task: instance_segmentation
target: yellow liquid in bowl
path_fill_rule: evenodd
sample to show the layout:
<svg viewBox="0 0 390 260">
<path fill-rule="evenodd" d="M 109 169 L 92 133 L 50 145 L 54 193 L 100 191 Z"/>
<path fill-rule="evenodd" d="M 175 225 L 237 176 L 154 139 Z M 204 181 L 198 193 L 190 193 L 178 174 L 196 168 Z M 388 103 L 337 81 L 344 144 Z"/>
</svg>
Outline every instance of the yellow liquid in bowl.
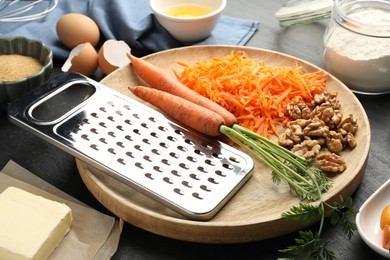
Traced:
<svg viewBox="0 0 390 260">
<path fill-rule="evenodd" d="M 171 16 L 183 18 L 190 18 L 202 16 L 209 14 L 213 11 L 213 10 L 207 7 L 199 5 L 193 4 L 186 4 L 184 5 L 178 5 L 171 7 L 165 11 L 166 14 Z"/>
</svg>

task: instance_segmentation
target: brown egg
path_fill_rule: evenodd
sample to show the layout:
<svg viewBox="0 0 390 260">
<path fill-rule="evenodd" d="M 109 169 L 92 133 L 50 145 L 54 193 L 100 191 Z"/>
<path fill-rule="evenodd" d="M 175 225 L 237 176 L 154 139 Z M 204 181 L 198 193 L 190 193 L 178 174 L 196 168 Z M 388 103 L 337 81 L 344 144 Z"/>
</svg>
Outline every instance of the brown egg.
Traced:
<svg viewBox="0 0 390 260">
<path fill-rule="evenodd" d="M 57 22 L 56 27 L 56 31 L 59 38 L 62 43 L 70 49 L 72 49 L 79 44 L 88 42 L 92 44 L 93 47 L 96 47 L 100 37 L 100 32 L 98 27 L 96 23 L 89 17 L 81 14 L 74 13 L 70 13 L 62 16 Z"/>
<path fill-rule="evenodd" d="M 127 53 L 130 53 L 130 47 L 123 41 L 111 40 L 107 40 L 102 46 L 99 51 L 98 56 L 98 61 L 100 69 L 106 74 L 109 74 L 118 68 L 128 65 L 130 62 L 128 56 L 127 58 Z"/>
<path fill-rule="evenodd" d="M 86 75 L 84 76 L 89 76 L 93 74 L 96 70 L 98 66 L 98 59 L 96 51 L 94 47 L 88 42 L 87 43 L 79 44 L 71 51 L 69 56 L 62 67 L 62 72 L 76 72 Z"/>
</svg>

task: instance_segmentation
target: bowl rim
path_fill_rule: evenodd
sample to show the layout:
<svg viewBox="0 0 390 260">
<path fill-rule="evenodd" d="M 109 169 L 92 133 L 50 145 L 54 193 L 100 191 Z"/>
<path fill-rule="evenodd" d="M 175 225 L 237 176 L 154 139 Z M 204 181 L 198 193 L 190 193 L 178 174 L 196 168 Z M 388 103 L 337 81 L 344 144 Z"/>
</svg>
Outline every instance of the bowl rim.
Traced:
<svg viewBox="0 0 390 260">
<path fill-rule="evenodd" d="M 3 42 L 24 41 L 28 44 L 35 43 L 41 45 L 41 48 L 47 51 L 46 62 L 42 66 L 41 70 L 35 74 L 31 76 L 23 78 L 19 80 L 13 81 L 0 81 L 0 86 L 7 86 L 20 84 L 22 82 L 35 78 L 43 76 L 45 76 L 44 74 L 47 70 L 52 68 L 53 66 L 53 52 L 50 48 L 45 45 L 43 41 L 35 39 L 28 38 L 23 36 L 15 36 L 11 37 L 0 37 L 0 42 L 5 41 Z M 0 55 L 9 55 L 7 54 L 6 54 L 0 53 Z M 14 53 L 10 53 L 8 54 L 12 54 Z"/>
<path fill-rule="evenodd" d="M 216 9 L 210 13 L 201 16 L 193 17 L 187 18 L 189 17 L 184 18 L 176 17 L 169 15 L 168 15 L 163 12 L 156 9 L 155 4 L 156 0 L 150 0 L 150 6 L 154 14 L 164 18 L 171 21 L 176 21 L 189 22 L 201 20 L 209 18 L 217 15 L 221 13 L 225 8 L 227 4 L 227 0 L 221 0 L 221 5 Z M 190 3 L 185 2 L 181 4 L 192 4 Z"/>
<path fill-rule="evenodd" d="M 377 203 L 383 193 L 387 193 L 386 191 L 390 189 L 390 179 L 383 183 L 380 187 L 371 194 L 361 206 L 358 213 L 356 215 L 355 220 L 359 235 L 362 239 L 372 250 L 381 255 L 387 258 L 390 258 L 389 251 L 385 249 L 380 245 L 374 242 L 366 231 L 364 223 L 363 217 L 368 214 L 366 208 L 375 203 Z M 379 223 L 380 219 L 380 214 L 378 214 L 377 222 Z M 384 207 L 380 207 L 380 210 L 377 211 L 381 212 Z M 389 204 L 387 202 L 382 204 Z"/>
</svg>

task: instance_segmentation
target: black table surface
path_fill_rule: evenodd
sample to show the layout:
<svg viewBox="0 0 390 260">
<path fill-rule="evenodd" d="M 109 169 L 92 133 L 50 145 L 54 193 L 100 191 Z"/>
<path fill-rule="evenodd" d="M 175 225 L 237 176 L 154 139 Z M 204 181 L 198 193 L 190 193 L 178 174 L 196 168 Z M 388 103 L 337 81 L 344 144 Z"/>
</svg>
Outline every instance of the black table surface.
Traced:
<svg viewBox="0 0 390 260">
<path fill-rule="evenodd" d="M 14 161 L 31 172 L 72 196 L 106 214 L 112 214 L 94 198 L 82 181 L 76 167 L 74 158 L 56 147 L 9 122 L 3 109 L 0 113 L 0 168 L 4 167 L 9 160 Z M 112 259 L 263 259 L 274 259 L 285 256 L 277 251 L 291 244 L 296 233 L 273 239 L 240 244 L 204 244 L 176 240 L 159 236 L 125 223 L 118 250 Z M 274 15 L 284 2 L 280 0 L 269 1 L 263 0 L 244 0 L 240 1 L 229 1 L 226 9 L 225 14 L 239 18 L 260 20 L 259 29 L 247 44 L 249 46 L 278 51 L 300 58 L 321 67 L 322 57 L 322 38 L 329 20 L 325 20 L 312 24 L 289 28 L 281 28 Z M 354 207 L 359 208 L 371 194 L 377 190 L 388 179 L 390 166 L 390 131 L 390 108 L 389 95 L 368 96 L 356 95 L 367 113 L 371 128 L 371 145 L 367 168 L 364 176 L 360 184 L 352 196 Z M 324 239 L 329 239 L 334 242 L 331 247 L 338 259 L 382 259 L 365 244 L 357 232 L 349 241 L 338 228 L 327 225 L 324 231 Z M 309 228 L 315 229 L 315 225 Z"/>
</svg>

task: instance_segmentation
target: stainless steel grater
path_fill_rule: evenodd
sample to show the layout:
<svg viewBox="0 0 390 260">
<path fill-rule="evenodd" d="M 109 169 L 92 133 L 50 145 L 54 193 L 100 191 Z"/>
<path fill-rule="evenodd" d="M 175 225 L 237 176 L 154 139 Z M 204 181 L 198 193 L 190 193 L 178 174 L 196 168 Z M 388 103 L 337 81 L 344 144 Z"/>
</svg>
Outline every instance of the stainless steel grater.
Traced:
<svg viewBox="0 0 390 260">
<path fill-rule="evenodd" d="M 99 169 L 190 219 L 205 220 L 212 218 L 218 211 L 250 177 L 254 165 L 253 161 L 248 155 L 213 138 L 209 138 L 188 129 L 182 127 L 162 114 L 145 105 L 84 76 L 74 73 L 63 73 L 10 104 L 8 108 L 8 115 L 11 121 L 32 132 L 74 156 Z"/>
</svg>

